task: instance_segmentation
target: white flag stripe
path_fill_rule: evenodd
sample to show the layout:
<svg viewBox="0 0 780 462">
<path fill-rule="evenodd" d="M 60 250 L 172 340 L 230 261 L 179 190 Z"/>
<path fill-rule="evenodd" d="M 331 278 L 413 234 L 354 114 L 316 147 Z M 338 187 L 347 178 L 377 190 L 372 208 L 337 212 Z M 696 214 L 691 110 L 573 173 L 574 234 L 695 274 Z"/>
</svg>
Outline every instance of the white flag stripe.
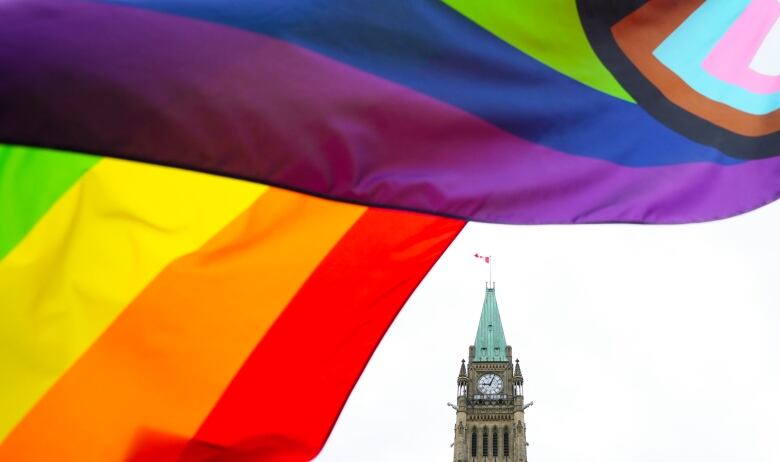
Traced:
<svg viewBox="0 0 780 462">
<path fill-rule="evenodd" d="M 769 76 L 780 76 L 780 18 L 778 18 L 755 55 L 750 64 L 751 69 L 758 73 Z"/>
</svg>

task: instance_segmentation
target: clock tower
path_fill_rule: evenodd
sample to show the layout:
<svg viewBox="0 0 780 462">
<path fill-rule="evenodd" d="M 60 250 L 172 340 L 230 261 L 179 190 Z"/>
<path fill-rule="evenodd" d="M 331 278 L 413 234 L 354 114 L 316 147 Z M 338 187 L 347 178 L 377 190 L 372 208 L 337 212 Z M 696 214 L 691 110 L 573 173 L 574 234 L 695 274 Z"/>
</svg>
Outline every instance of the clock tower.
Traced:
<svg viewBox="0 0 780 462">
<path fill-rule="evenodd" d="M 453 462 L 527 462 L 526 449 L 526 433 L 524 417 L 525 406 L 523 392 L 523 379 L 518 360 L 512 361 L 512 349 L 506 342 L 497 303 L 494 284 L 490 287 L 486 287 L 485 296 L 474 345 L 469 347 L 468 365 L 463 359 L 457 381 L 457 406 Z"/>
</svg>

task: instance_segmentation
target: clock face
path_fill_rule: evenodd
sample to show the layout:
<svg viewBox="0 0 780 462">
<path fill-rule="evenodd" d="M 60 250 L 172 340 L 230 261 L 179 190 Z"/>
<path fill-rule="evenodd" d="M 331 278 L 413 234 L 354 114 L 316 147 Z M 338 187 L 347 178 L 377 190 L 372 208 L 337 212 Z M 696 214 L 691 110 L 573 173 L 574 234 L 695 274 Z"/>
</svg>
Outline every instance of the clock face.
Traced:
<svg viewBox="0 0 780 462">
<path fill-rule="evenodd" d="M 503 387 L 503 383 L 501 379 L 498 375 L 494 374 L 485 374 L 479 378 L 478 383 L 478 388 L 481 393 L 488 394 L 496 394 L 500 392 Z"/>
</svg>

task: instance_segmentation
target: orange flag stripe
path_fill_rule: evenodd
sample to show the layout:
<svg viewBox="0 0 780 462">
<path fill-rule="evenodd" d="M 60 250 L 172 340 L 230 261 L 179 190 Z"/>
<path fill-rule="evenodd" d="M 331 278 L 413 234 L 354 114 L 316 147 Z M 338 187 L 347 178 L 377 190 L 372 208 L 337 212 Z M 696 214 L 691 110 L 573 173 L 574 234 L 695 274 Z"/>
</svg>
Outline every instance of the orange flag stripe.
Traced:
<svg viewBox="0 0 780 462">
<path fill-rule="evenodd" d="M 411 293 L 461 230 L 465 223 L 458 220 L 408 212 L 371 208 L 356 223 L 315 270 L 246 361 L 192 440 L 188 442 L 178 457 L 170 458 L 171 445 L 153 441 L 141 443 L 133 462 L 179 462 L 226 461 L 302 462 L 311 460 L 322 448 L 343 406 L 378 344 Z"/>
<path fill-rule="evenodd" d="M 272 188 L 198 251 L 174 261 L 154 280 L 16 427 L 0 448 L 0 460 L 101 462 L 127 459 L 136 440 L 157 437 L 191 438 L 247 357 L 317 265 L 365 211 L 365 207 L 334 202 Z"/>
</svg>

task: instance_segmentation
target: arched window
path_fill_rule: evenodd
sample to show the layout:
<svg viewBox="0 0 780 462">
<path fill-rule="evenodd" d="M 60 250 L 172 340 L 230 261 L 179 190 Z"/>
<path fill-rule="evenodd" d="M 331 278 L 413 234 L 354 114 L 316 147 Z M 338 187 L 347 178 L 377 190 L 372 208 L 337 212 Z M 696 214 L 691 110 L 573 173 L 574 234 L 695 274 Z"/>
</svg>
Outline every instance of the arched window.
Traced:
<svg viewBox="0 0 780 462">
<path fill-rule="evenodd" d="M 488 454 L 488 432 L 487 428 L 483 428 L 482 449 L 482 456 L 487 458 Z"/>
<path fill-rule="evenodd" d="M 472 430 L 471 441 L 471 456 L 476 458 L 477 454 L 477 431 L 475 426 Z"/>
<path fill-rule="evenodd" d="M 504 427 L 503 438 L 503 454 L 506 458 L 507 457 L 509 456 L 509 432 L 508 428 Z"/>
<path fill-rule="evenodd" d="M 498 433 L 495 427 L 493 428 L 492 437 L 492 455 L 495 457 L 499 456 L 498 451 Z"/>
</svg>

